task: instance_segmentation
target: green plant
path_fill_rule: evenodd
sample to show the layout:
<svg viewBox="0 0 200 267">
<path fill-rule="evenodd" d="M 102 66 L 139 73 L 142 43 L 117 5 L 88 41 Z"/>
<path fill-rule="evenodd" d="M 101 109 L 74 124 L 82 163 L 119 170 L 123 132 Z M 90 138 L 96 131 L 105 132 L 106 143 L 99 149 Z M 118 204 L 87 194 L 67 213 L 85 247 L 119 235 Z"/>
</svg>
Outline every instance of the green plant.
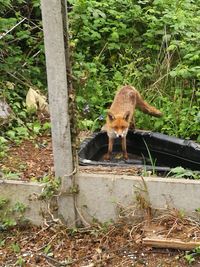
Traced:
<svg viewBox="0 0 200 267">
<path fill-rule="evenodd" d="M 14 253 L 20 253 L 21 250 L 19 244 L 17 243 L 12 243 L 11 245 L 11 249 L 12 249 Z"/>
<path fill-rule="evenodd" d="M 7 172 L 8 171 L 4 172 L 4 178 L 10 180 L 19 180 L 21 175 L 21 173 L 18 173 L 9 171 Z"/>
<path fill-rule="evenodd" d="M 195 2 L 181 1 L 143 1 L 112 1 L 108 3 L 104 1 L 77 1 L 71 0 L 70 2 L 73 6 L 72 12 L 69 14 L 72 37 L 71 44 L 74 48 L 73 59 L 73 71 L 76 78 L 77 94 L 76 98 L 79 111 L 79 128 L 96 130 L 100 128 L 103 122 L 101 121 L 105 116 L 105 111 L 111 103 L 115 91 L 121 84 L 131 83 L 140 89 L 150 103 L 153 99 L 157 107 L 162 109 L 164 114 L 163 118 L 158 120 L 137 112 L 137 127 L 146 128 L 185 138 L 191 137 L 200 141 L 200 125 L 198 121 L 199 93 L 199 52 L 198 45 L 200 36 L 197 25 L 199 24 L 198 7 L 199 0 Z"/>
<path fill-rule="evenodd" d="M 8 204 L 9 200 L 3 197 L 0 197 L 0 209 L 2 209 Z"/>
<path fill-rule="evenodd" d="M 7 145 L 5 141 L 10 140 L 16 142 L 18 145 L 24 139 L 32 138 L 48 129 L 47 125 L 43 126 L 43 125 L 38 118 L 37 114 L 27 110 L 25 103 L 26 95 L 30 87 L 32 88 L 36 88 L 44 93 L 46 92 L 46 82 L 44 52 L 43 36 L 41 19 L 40 2 L 39 0 L 34 0 L 29 2 L 18 0 L 14 2 L 10 0 L 0 2 L 0 22 L 1 32 L 0 47 L 2 52 L 0 58 L 0 72 L 1 76 L 0 83 L 1 89 L 0 98 L 5 100 L 8 103 L 12 110 L 11 119 L 8 124 L 4 125 L 0 130 L 0 134 L 2 135 L 0 142 L 0 156 L 5 156 Z"/>
<path fill-rule="evenodd" d="M 22 256 L 19 256 L 15 264 L 16 265 L 21 267 L 25 266 L 25 261 Z"/>
<path fill-rule="evenodd" d="M 3 239 L 0 239 L 0 247 L 3 247 L 5 244 L 5 239 L 1 240 Z"/>
<path fill-rule="evenodd" d="M 17 212 L 23 214 L 26 210 L 27 207 L 24 203 L 18 202 L 17 201 L 12 209 L 13 212 Z"/>
<path fill-rule="evenodd" d="M 188 263 L 191 264 L 194 262 L 195 262 L 195 258 L 199 256 L 200 256 L 200 246 L 197 247 L 191 251 L 190 252 L 186 252 L 185 258 Z"/>
<path fill-rule="evenodd" d="M 52 249 L 51 245 L 49 243 L 44 249 L 44 253 L 48 256 L 50 257 L 53 256 L 53 252 L 51 251 Z"/>
<path fill-rule="evenodd" d="M 41 199 L 49 199 L 56 194 L 57 194 L 59 188 L 61 183 L 61 180 L 59 179 L 53 179 L 49 180 L 49 177 L 45 182 L 44 180 L 42 181 L 46 183 L 45 184 L 44 188 L 42 192 L 39 197 Z"/>
<path fill-rule="evenodd" d="M 24 212 L 25 212 L 27 208 L 25 204 L 18 202 L 17 202 L 13 205 L 14 206 L 10 205 L 9 200 L 4 198 L 0 198 L 0 221 L 1 221 L 0 225 L 0 229 L 5 230 L 18 224 L 19 225 L 23 225 L 25 221 L 26 225 L 27 225 L 27 220 L 24 219 Z"/>
<path fill-rule="evenodd" d="M 8 141 L 2 136 L 0 136 L 0 158 L 4 158 L 2 157 L 6 156 L 6 153 L 8 149 L 7 147 L 7 143 Z"/>
<path fill-rule="evenodd" d="M 149 157 L 152 168 L 152 175 L 156 175 L 155 166 L 156 168 L 156 159 L 153 159 L 153 158 L 147 144 L 145 140 L 143 139 L 145 146 L 147 150 L 148 156 Z M 145 162 L 145 159 L 144 160 Z"/>
<path fill-rule="evenodd" d="M 76 91 L 76 100 L 78 112 L 78 125 L 79 129 L 99 130 L 104 123 L 106 112 L 110 105 L 117 88 L 124 84 L 132 84 L 137 87 L 148 102 L 152 102 L 163 111 L 164 115 L 162 119 L 155 119 L 141 113 L 137 112 L 136 117 L 136 124 L 138 128 L 148 129 L 185 138 L 191 138 L 200 142 L 200 125 L 199 121 L 200 91 L 200 60 L 199 43 L 200 39 L 199 26 L 200 21 L 199 10 L 200 0 L 193 1 L 143 0 L 138 1 L 122 0 L 101 1 L 69 0 L 69 17 L 70 41 L 74 87 Z M 24 103 L 27 92 L 30 87 L 38 89 L 46 94 L 46 81 L 43 37 L 40 6 L 40 0 L 28 1 L 15 0 L 0 1 L 0 23 L 2 35 L 0 41 L 1 54 L 0 59 L 1 89 L 0 96 L 7 100 L 13 111 L 13 117 L 11 122 L 0 130 L 3 140 L 3 144 L 0 139 L 0 156 L 6 156 L 7 143 L 5 141 L 10 140 L 19 143 L 25 138 L 32 138 L 46 131 L 38 119 L 36 114 L 27 111 Z"/>
<path fill-rule="evenodd" d="M 172 168 L 170 172 L 169 172 L 167 176 L 171 176 L 177 178 L 185 178 L 200 179 L 200 172 L 198 171 L 194 171 L 187 169 L 182 168 L 184 167 L 174 167 L 176 168 Z"/>
</svg>

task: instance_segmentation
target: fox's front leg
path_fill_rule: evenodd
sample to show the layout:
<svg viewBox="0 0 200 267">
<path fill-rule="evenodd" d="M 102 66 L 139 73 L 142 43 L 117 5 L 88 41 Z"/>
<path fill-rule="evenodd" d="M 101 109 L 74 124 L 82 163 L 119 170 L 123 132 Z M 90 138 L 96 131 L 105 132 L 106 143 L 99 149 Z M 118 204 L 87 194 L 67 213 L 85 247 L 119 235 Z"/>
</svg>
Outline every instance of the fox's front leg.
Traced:
<svg viewBox="0 0 200 267">
<path fill-rule="evenodd" d="M 104 160 L 110 160 L 112 154 L 114 139 L 110 137 L 109 138 L 108 147 L 108 151 L 106 155 L 105 153 Z"/>
<path fill-rule="evenodd" d="M 129 129 L 131 130 L 135 130 L 135 119 L 133 117 L 132 121 L 130 121 Z"/>
<path fill-rule="evenodd" d="M 127 160 L 128 159 L 128 155 L 126 145 L 126 136 L 124 137 L 122 137 L 122 148 L 124 160 L 125 158 Z"/>
</svg>

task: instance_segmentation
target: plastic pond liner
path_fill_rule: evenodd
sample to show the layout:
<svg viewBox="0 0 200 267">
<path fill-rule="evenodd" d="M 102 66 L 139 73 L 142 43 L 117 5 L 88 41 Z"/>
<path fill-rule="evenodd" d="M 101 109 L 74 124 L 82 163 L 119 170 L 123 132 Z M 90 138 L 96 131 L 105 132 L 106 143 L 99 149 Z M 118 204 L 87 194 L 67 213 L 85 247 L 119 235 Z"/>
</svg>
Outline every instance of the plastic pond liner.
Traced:
<svg viewBox="0 0 200 267">
<path fill-rule="evenodd" d="M 83 141 L 78 154 L 79 156 L 79 164 L 86 166 L 118 166 L 125 167 L 123 166 L 131 167 L 132 164 L 135 167 L 142 168 L 146 170 L 153 170 L 159 173 L 168 172 L 173 168 L 178 166 L 195 171 L 200 171 L 200 145 L 190 140 L 186 140 L 158 133 L 137 130 L 135 131 L 129 131 L 127 135 L 127 149 L 129 157 L 129 160 L 124 160 L 121 151 L 121 142 L 120 138 L 115 139 L 113 150 L 113 158 L 109 161 L 104 160 L 103 157 L 106 154 L 108 145 L 108 138 L 106 132 L 101 132 L 95 133 Z"/>
</svg>

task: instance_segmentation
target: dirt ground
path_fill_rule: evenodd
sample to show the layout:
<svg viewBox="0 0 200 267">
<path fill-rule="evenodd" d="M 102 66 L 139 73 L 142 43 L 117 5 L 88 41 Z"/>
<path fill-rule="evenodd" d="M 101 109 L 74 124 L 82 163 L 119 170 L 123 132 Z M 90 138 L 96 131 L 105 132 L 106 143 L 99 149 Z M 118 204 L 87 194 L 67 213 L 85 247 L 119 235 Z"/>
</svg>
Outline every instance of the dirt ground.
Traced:
<svg viewBox="0 0 200 267">
<path fill-rule="evenodd" d="M 28 266 L 26 267 L 39 266 L 43 267 L 50 266 L 58 266 L 91 267 L 96 266 L 127 267 L 131 266 L 140 267 L 144 266 L 155 267 L 182 267 L 189 266 L 184 257 L 184 253 L 178 250 L 168 249 L 158 249 L 143 246 L 142 242 L 143 228 L 138 226 L 134 229 L 134 225 L 123 222 L 109 225 L 96 225 L 92 227 L 76 229 L 77 228 L 67 229 L 62 226 L 54 225 L 41 228 L 31 227 L 26 229 L 14 228 L 10 231 L 0 232 L 0 262 L 2 267 L 11 266 Z M 200 262 L 196 259 L 194 266 L 200 266 Z"/>
<path fill-rule="evenodd" d="M 50 136 L 46 135 L 46 136 L 37 137 L 36 139 L 32 140 L 27 140 L 23 141 L 20 145 L 16 145 L 10 142 L 9 150 L 6 157 L 0 160 L 0 170 L 4 175 L 6 179 L 18 179 L 26 181 L 33 180 L 41 181 L 44 177 L 49 176 L 53 176 L 53 156 L 51 140 Z"/>
<path fill-rule="evenodd" d="M 155 235 L 162 238 L 177 239 L 186 242 L 200 242 L 200 223 L 186 218 L 177 211 L 171 211 L 155 219 L 145 217 L 134 223 L 127 214 L 123 214 L 120 220 L 116 223 L 108 224 L 95 224 L 86 228 L 80 228 L 72 227 L 67 228 L 63 225 L 57 224 L 53 222 L 40 228 L 32 226 L 25 225 L 13 227 L 6 230 L 0 226 L 0 266 L 4 267 L 17 266 L 35 267 L 58 266 L 92 267 L 95 266 L 127 267 L 132 266 L 139 267 L 143 266 L 156 267 L 181 267 L 190 266 L 188 262 L 185 258 L 185 251 L 177 249 L 156 248 L 144 245 L 144 237 Z M 20 179 L 25 181 L 34 180 L 41 181 L 45 176 L 53 177 L 53 160 L 51 140 L 50 136 L 43 136 L 31 141 L 27 140 L 18 146 L 11 144 L 6 157 L 0 161 L 0 169 L 2 178 L 15 179 Z M 200 261 L 195 253 L 193 266 L 200 266 Z M 137 174 L 137 171 L 121 169 L 121 173 Z M 119 172 L 114 168 L 108 169 L 105 172 Z M 81 171 L 92 172 L 90 168 L 84 167 Z M 100 168 L 95 171 L 102 171 Z"/>
</svg>

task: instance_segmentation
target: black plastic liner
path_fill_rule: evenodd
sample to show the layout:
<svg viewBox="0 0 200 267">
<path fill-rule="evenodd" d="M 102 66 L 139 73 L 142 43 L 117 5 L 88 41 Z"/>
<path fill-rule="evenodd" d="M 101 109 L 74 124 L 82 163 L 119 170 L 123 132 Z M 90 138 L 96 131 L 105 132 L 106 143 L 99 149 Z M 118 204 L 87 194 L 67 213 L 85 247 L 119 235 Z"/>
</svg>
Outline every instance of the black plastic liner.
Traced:
<svg viewBox="0 0 200 267">
<path fill-rule="evenodd" d="M 113 158 L 109 161 L 103 160 L 103 156 L 106 154 L 108 146 L 108 138 L 106 132 L 101 132 L 93 134 L 91 137 L 82 142 L 78 155 L 79 155 L 79 165 L 86 165 L 119 166 L 128 166 L 133 165 L 136 167 L 148 170 L 154 170 L 160 172 L 168 172 L 172 168 L 179 166 L 193 170 L 200 170 L 200 145 L 192 141 L 169 136 L 163 134 L 136 130 L 138 131 L 129 131 L 127 135 L 127 148 L 129 159 L 125 161 L 121 155 L 120 157 L 121 147 L 121 141 L 119 138 L 115 139 L 113 150 Z"/>
</svg>

